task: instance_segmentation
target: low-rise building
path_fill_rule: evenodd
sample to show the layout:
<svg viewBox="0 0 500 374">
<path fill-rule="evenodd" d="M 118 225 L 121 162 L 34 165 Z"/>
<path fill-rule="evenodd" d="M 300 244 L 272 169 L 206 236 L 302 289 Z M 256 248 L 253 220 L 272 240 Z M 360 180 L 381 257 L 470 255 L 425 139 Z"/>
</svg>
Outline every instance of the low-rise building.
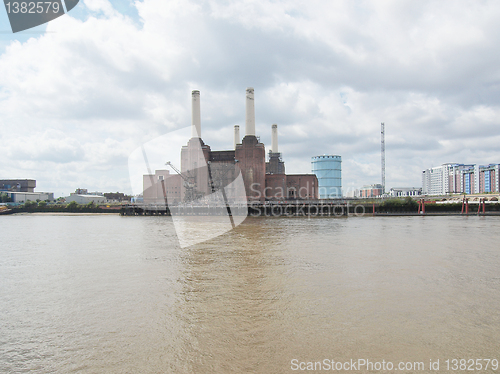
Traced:
<svg viewBox="0 0 500 374">
<path fill-rule="evenodd" d="M 265 194 L 266 200 L 289 200 L 318 199 L 318 178 L 313 174 L 266 174 L 266 183 Z"/>
<path fill-rule="evenodd" d="M 24 203 L 30 201 L 46 201 L 51 202 L 55 201 L 53 193 L 41 192 L 3 192 L 7 194 L 14 203 Z"/>
<path fill-rule="evenodd" d="M 389 194 L 390 196 L 395 197 L 399 197 L 418 196 L 422 195 L 422 188 L 420 187 L 395 187 L 390 189 Z"/>
<path fill-rule="evenodd" d="M 371 185 L 366 185 L 361 188 L 359 193 L 361 198 L 379 197 L 382 196 L 383 192 L 383 186 L 380 184 L 375 184 Z"/>
<path fill-rule="evenodd" d="M 78 204 L 84 205 L 90 203 L 99 204 L 106 203 L 107 199 L 103 196 L 95 195 L 85 195 L 73 193 L 71 193 L 70 196 L 65 198 L 65 200 L 67 203 L 75 201 Z"/>
<path fill-rule="evenodd" d="M 169 170 L 155 170 L 155 174 L 149 174 L 143 175 L 143 191 L 142 202 L 146 204 L 165 204 L 167 199 L 167 204 L 176 204 L 182 201 L 182 183 L 183 181 L 181 175 L 177 174 L 171 174 Z"/>
<path fill-rule="evenodd" d="M 8 179 L 4 180 L 0 180 L 0 191 L 5 192 L 9 191 L 16 192 L 34 192 L 36 185 L 36 180 L 26 179 Z"/>
<path fill-rule="evenodd" d="M 36 186 L 36 180 L 28 179 L 7 179 L 3 180 L 0 180 L 0 192 L 7 195 L 13 203 L 25 203 L 29 201 L 44 201 L 51 202 L 55 201 L 54 198 L 54 193 L 48 192 L 35 192 L 34 190 Z"/>
</svg>

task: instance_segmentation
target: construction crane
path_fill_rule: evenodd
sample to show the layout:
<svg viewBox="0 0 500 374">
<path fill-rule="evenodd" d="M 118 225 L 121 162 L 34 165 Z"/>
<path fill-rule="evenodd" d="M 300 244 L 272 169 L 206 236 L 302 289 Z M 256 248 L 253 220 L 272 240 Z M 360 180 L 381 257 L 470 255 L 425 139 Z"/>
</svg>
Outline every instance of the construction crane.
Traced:
<svg viewBox="0 0 500 374">
<path fill-rule="evenodd" d="M 203 196 L 200 192 L 196 190 L 196 184 L 194 181 L 194 177 L 190 177 L 185 175 L 169 161 L 164 165 L 170 166 L 184 181 L 184 186 L 186 190 L 185 196 L 184 197 L 184 201 L 187 201 L 186 202 L 195 200 Z"/>
</svg>

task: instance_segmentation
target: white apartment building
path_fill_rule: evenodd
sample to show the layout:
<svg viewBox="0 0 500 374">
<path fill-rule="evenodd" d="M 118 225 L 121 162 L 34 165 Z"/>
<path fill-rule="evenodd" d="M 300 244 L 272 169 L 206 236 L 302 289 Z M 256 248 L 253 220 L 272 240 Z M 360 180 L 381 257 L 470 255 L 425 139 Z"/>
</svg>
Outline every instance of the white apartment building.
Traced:
<svg viewBox="0 0 500 374">
<path fill-rule="evenodd" d="M 433 168 L 424 170 L 422 176 L 422 194 L 427 195 L 440 195 L 447 194 L 449 190 L 449 180 L 448 176 L 450 171 L 451 164 L 443 164 L 442 166 L 434 167 Z"/>
<path fill-rule="evenodd" d="M 440 166 L 427 169 L 422 172 L 422 194 L 427 195 L 443 195 L 451 193 L 462 193 L 471 194 L 478 193 L 499 192 L 500 185 L 499 181 L 500 171 L 500 164 L 479 165 L 477 164 L 456 164 L 448 163 Z"/>
</svg>

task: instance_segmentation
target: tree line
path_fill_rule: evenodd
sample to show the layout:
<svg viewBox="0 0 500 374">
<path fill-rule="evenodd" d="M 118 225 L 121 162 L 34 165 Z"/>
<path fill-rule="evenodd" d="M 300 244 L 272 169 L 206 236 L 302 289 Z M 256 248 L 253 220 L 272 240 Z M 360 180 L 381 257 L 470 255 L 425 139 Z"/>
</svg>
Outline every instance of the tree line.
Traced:
<svg viewBox="0 0 500 374">
<path fill-rule="evenodd" d="M 60 212 L 83 213 L 107 213 L 114 212 L 100 207 L 93 202 L 86 204 L 79 204 L 73 201 L 67 204 L 49 204 L 45 201 L 28 201 L 21 205 L 12 208 L 13 211 L 18 212 L 25 212 L 29 213 L 40 212 Z"/>
</svg>

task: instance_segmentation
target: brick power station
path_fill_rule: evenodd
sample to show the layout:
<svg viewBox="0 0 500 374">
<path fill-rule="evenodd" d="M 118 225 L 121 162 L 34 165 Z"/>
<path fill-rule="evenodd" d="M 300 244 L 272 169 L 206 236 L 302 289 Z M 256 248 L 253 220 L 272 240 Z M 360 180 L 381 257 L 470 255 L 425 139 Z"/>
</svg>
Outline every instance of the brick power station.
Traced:
<svg viewBox="0 0 500 374">
<path fill-rule="evenodd" d="M 278 148 L 278 133 L 276 124 L 272 124 L 272 148 L 269 152 L 269 159 L 267 163 L 265 147 L 255 135 L 255 123 L 254 88 L 247 88 L 246 95 L 245 136 L 240 140 L 238 124 L 234 129 L 234 150 L 213 151 L 201 138 L 200 91 L 192 91 L 192 115 L 191 138 L 181 150 L 181 166 L 180 170 L 171 165 L 175 173 L 165 170 L 156 170 L 154 175 L 143 175 L 143 191 L 144 203 L 158 203 L 167 200 L 169 204 L 196 202 L 203 203 L 204 197 L 218 191 L 222 191 L 227 199 L 260 202 L 267 200 L 295 200 L 299 199 L 310 200 L 318 198 L 318 180 L 315 174 L 285 174 L 285 166 Z M 240 174 L 244 183 L 244 188 L 231 187 Z"/>
</svg>

